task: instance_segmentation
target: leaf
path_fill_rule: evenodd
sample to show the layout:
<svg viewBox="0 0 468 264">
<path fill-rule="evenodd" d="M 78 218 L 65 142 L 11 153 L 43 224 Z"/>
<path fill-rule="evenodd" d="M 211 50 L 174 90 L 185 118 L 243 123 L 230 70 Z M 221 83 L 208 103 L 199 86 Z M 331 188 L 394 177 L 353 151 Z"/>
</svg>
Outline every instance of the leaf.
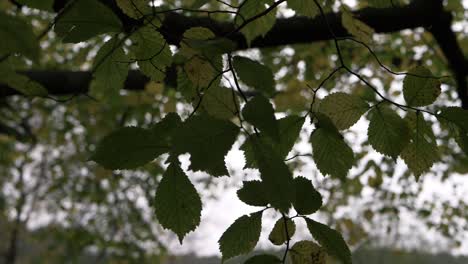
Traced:
<svg viewBox="0 0 468 264">
<path fill-rule="evenodd" d="M 139 19 L 143 17 L 143 16 L 151 13 L 152 11 L 151 7 L 149 5 L 150 0 L 116 0 L 116 2 L 119 8 L 128 16 L 135 19 Z"/>
<path fill-rule="evenodd" d="M 267 98 L 261 95 L 258 95 L 248 101 L 242 110 L 242 114 L 245 120 L 253 125 L 261 131 L 272 138 L 275 142 L 279 141 L 279 130 L 277 121 L 274 114 L 274 110 L 272 105 Z"/>
<path fill-rule="evenodd" d="M 286 224 L 285 226 L 285 222 L 284 218 L 279 218 L 276 222 L 270 234 L 268 240 L 275 245 L 281 245 L 294 236 L 296 230 L 296 226 L 294 222 L 290 219 L 286 219 Z M 286 227 L 287 225 L 287 230 L 286 232 Z"/>
<path fill-rule="evenodd" d="M 270 144 L 271 148 L 273 148 L 283 160 L 286 157 L 293 147 L 299 135 L 305 119 L 301 117 L 294 115 L 289 115 L 286 117 L 282 118 L 277 121 L 279 128 L 280 140 L 279 142 L 275 142 L 267 137 L 262 137 L 262 141 L 266 144 Z M 240 147 L 244 152 L 246 160 L 245 168 L 257 168 L 252 148 L 248 140 Z"/>
<path fill-rule="evenodd" d="M 320 12 L 317 6 L 314 1 L 294 0 L 287 0 L 288 7 L 294 10 L 297 14 L 306 16 L 310 17 L 314 17 L 321 13 Z"/>
<path fill-rule="evenodd" d="M 409 129 L 406 122 L 395 112 L 388 107 L 382 107 L 376 106 L 370 113 L 370 121 L 368 131 L 368 140 L 371 146 L 378 152 L 396 159 L 401 152 L 408 144 L 410 139 L 409 134 Z"/>
<path fill-rule="evenodd" d="M 190 155 L 191 164 L 189 168 L 194 171 L 200 170 L 205 171 L 214 176 L 220 176 L 228 174 L 224 161 L 224 157 L 231 148 L 235 141 L 239 132 L 239 128 L 230 122 L 218 119 L 205 115 L 199 115 L 192 117 L 185 121 L 182 127 L 174 133 L 174 145 L 173 152 L 176 154 L 182 154 L 188 152 Z"/>
<path fill-rule="evenodd" d="M 311 214 L 315 212 L 322 207 L 322 198 L 319 192 L 315 190 L 310 180 L 304 177 L 299 176 L 299 177 L 294 178 L 294 183 L 296 192 L 296 196 L 294 202 L 293 200 L 293 205 L 298 214 L 305 215 Z"/>
<path fill-rule="evenodd" d="M 233 66 L 238 76 L 238 78 L 248 86 L 252 87 L 257 90 L 264 93 L 270 97 L 275 91 L 275 83 L 274 79 L 273 74 L 270 68 L 255 61 L 248 58 L 239 56 L 235 56 L 233 59 Z M 254 0 L 249 2 L 255 2 Z"/>
<path fill-rule="evenodd" d="M 169 229 L 178 235 L 179 240 L 181 244 L 186 234 L 194 230 L 199 225 L 202 207 L 202 204 L 199 196 L 195 188 L 178 164 L 173 162 L 169 166 L 164 174 L 162 179 L 158 186 L 154 202 L 155 211 L 158 221 L 164 228 Z"/>
<path fill-rule="evenodd" d="M 210 62 L 197 56 L 195 56 L 185 63 L 184 68 L 186 74 L 188 78 L 192 83 L 196 87 L 210 87 L 214 83 L 216 79 L 219 79 L 215 71 Z"/>
<path fill-rule="evenodd" d="M 412 119 L 414 123 L 413 125 L 412 138 L 410 144 L 402 151 L 401 156 L 409 168 L 418 179 L 420 175 L 428 171 L 432 167 L 433 163 L 439 159 L 439 155 L 436 142 L 436 139 L 433 133 L 432 129 L 426 121 L 421 113 L 416 113 Z"/>
<path fill-rule="evenodd" d="M 39 83 L 30 79 L 27 75 L 18 74 L 11 65 L 9 60 L 5 60 L 4 62 L 0 63 L 0 82 L 7 84 L 8 86 L 29 97 L 44 97 L 48 95 L 48 90 Z"/>
<path fill-rule="evenodd" d="M 12 53 L 19 53 L 35 61 L 39 60 L 39 56 L 40 50 L 39 43 L 34 34 L 31 26 L 24 21 L 19 18 L 8 15 L 0 11 L 0 56 L 5 56 Z"/>
<path fill-rule="evenodd" d="M 93 74 L 97 89 L 91 91 L 91 94 L 101 99 L 107 99 L 119 96 L 120 90 L 124 88 L 124 84 L 128 73 L 129 64 L 124 61 L 128 60 L 121 45 L 119 38 L 112 38 L 101 47 L 95 58 L 93 67 L 94 69 L 94 74 Z"/>
<path fill-rule="evenodd" d="M 207 44 L 219 40 L 210 40 L 216 37 L 214 33 L 209 29 L 202 27 L 193 27 L 184 32 L 183 36 L 184 40 L 181 44 L 181 46 L 179 54 L 186 58 L 184 69 L 189 80 L 191 81 L 195 88 L 205 88 L 209 86 L 214 86 L 219 85 L 221 79 L 219 74 L 222 70 L 223 67 L 221 53 L 213 52 L 213 47 Z"/>
<path fill-rule="evenodd" d="M 277 257 L 273 255 L 265 254 L 259 254 L 261 255 L 256 255 L 248 259 L 244 264 L 269 264 L 282 263 L 280 259 Z"/>
<path fill-rule="evenodd" d="M 311 140 L 313 152 L 313 157 L 317 167 L 323 175 L 329 174 L 330 176 L 345 179 L 354 162 L 354 155 L 352 150 L 345 142 L 342 136 L 338 132 L 321 127 L 312 132 Z"/>
<path fill-rule="evenodd" d="M 311 241 L 302 240 L 297 242 L 291 247 L 290 252 L 291 259 L 293 264 L 327 264 L 327 255 L 323 248 Z"/>
<path fill-rule="evenodd" d="M 77 43 L 98 35 L 105 33 L 122 31 L 122 24 L 118 17 L 105 5 L 99 1 L 91 0 L 78 0 L 58 19 L 55 25 L 55 31 L 59 37 L 63 37 L 62 41 L 65 42 Z"/>
<path fill-rule="evenodd" d="M 262 214 L 263 210 L 258 212 L 254 213 L 249 216 L 245 215 L 237 219 L 222 235 L 218 242 L 220 247 L 220 250 L 222 254 L 222 260 L 224 261 L 228 259 L 242 254 L 246 254 L 252 251 L 255 247 L 259 239 L 261 230 L 262 220 Z"/>
<path fill-rule="evenodd" d="M 328 95 L 321 102 L 318 110 L 328 116 L 339 130 L 347 129 L 357 122 L 364 113 L 369 109 L 369 105 L 363 100 L 357 96 L 348 94 L 346 93 L 339 92 Z"/>
<path fill-rule="evenodd" d="M 347 6 L 342 5 L 342 11 L 341 15 L 342 25 L 346 30 L 358 40 L 362 42 L 368 43 L 372 41 L 372 35 L 374 34 L 374 30 L 369 26 L 365 23 L 357 18 L 355 16 Z"/>
<path fill-rule="evenodd" d="M 39 1 L 35 0 L 17 0 L 15 1 L 19 3 L 25 5 L 29 7 L 38 9 L 46 11 L 53 12 L 53 6 L 54 0 L 43 0 Z"/>
<path fill-rule="evenodd" d="M 287 212 L 291 205 L 291 203 L 295 196 L 292 174 L 282 158 L 278 156 L 275 152 L 269 145 L 262 142 L 257 136 L 248 138 L 250 139 L 253 150 L 254 156 L 259 168 L 261 178 L 264 185 L 266 196 L 272 207 L 273 207 L 283 212 Z"/>
<path fill-rule="evenodd" d="M 351 253 L 340 233 L 333 229 L 323 224 L 308 218 L 305 218 L 308 228 L 314 239 L 325 249 L 328 254 L 336 257 L 345 264 L 352 264 Z"/>
<path fill-rule="evenodd" d="M 262 183 L 263 182 L 254 180 L 255 181 L 243 181 L 243 187 L 237 191 L 237 195 L 240 200 L 245 203 L 252 206 L 266 206 L 268 205 L 268 201 L 266 197 L 264 188 Z"/>
<path fill-rule="evenodd" d="M 460 108 L 461 107 L 447 107 L 442 109 L 438 116 L 438 118 L 449 122 L 454 124 L 464 131 L 468 131 L 468 110 Z"/>
<path fill-rule="evenodd" d="M 440 81 L 434 78 L 430 70 L 422 66 L 417 66 L 409 71 L 404 79 L 403 84 L 403 94 L 404 98 L 408 105 L 415 106 L 426 106 L 432 104 L 437 98 L 441 92 Z"/>
<path fill-rule="evenodd" d="M 117 169 L 133 169 L 143 165 L 153 160 L 160 155 L 169 151 L 170 147 L 164 140 L 159 141 L 158 139 L 150 130 L 138 127 L 123 127 L 112 132 L 101 140 L 91 158 L 91 159 L 106 168 L 114 170 Z"/>
<path fill-rule="evenodd" d="M 228 120 L 235 116 L 237 112 L 240 107 L 237 97 L 233 91 L 233 90 L 225 87 L 215 86 L 210 88 L 206 90 L 201 100 L 200 108 L 210 115 L 217 118 L 222 119 Z M 195 103 L 196 106 L 199 102 L 199 101 Z"/>
<path fill-rule="evenodd" d="M 172 62 L 172 53 L 169 48 L 169 45 L 160 33 L 150 26 L 143 27 L 133 34 L 131 39 L 136 43 L 136 46 L 132 46 L 132 49 L 135 54 L 138 65 L 143 74 L 144 74 L 156 82 L 162 81 L 166 74 L 166 67 L 170 66 Z"/>
<path fill-rule="evenodd" d="M 247 24 L 240 30 L 244 35 L 246 39 L 249 46 L 254 39 L 259 36 L 265 36 L 268 31 L 272 28 L 276 20 L 276 8 L 266 14 L 252 21 Z M 258 15 L 266 10 L 266 5 L 272 5 L 274 1 L 272 0 L 258 0 L 254 1 L 247 1 L 243 3 L 241 7 L 238 11 L 238 15 L 236 17 L 235 22 L 238 27 L 242 25 L 245 21 L 254 17 Z"/>
</svg>

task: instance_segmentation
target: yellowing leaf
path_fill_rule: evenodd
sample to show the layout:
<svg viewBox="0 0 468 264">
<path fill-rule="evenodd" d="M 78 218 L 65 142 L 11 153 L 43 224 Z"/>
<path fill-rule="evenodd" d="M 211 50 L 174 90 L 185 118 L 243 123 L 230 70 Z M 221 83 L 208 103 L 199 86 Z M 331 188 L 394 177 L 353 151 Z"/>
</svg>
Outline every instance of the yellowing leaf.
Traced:
<svg viewBox="0 0 468 264">
<path fill-rule="evenodd" d="M 193 84 L 196 87 L 207 87 L 215 82 L 216 74 L 215 69 L 211 66 L 210 62 L 201 58 L 197 56 L 195 56 L 185 63 L 184 69 L 188 78 Z"/>
<path fill-rule="evenodd" d="M 292 262 L 292 264 L 326 264 L 327 255 L 324 249 L 315 243 L 311 241 L 302 240 L 295 243 L 290 250 L 290 254 Z"/>
<path fill-rule="evenodd" d="M 281 245 L 294 236 L 296 229 L 295 222 L 290 219 L 284 220 L 284 218 L 279 218 L 276 222 L 272 230 L 269 235 L 269 241 L 275 245 Z"/>
<path fill-rule="evenodd" d="M 433 76 L 430 70 L 422 66 L 418 66 L 410 70 L 406 76 L 403 82 L 403 94 L 406 101 L 408 105 L 415 106 L 424 106 L 432 104 L 437 98 L 441 92 L 440 84 L 439 80 L 433 78 Z"/>
<path fill-rule="evenodd" d="M 319 111 L 323 113 L 328 116 L 339 130 L 347 129 L 357 122 L 364 113 L 369 109 L 369 105 L 363 100 L 357 96 L 352 95 L 340 92 L 334 93 L 327 96 L 322 100 L 319 107 Z"/>
</svg>

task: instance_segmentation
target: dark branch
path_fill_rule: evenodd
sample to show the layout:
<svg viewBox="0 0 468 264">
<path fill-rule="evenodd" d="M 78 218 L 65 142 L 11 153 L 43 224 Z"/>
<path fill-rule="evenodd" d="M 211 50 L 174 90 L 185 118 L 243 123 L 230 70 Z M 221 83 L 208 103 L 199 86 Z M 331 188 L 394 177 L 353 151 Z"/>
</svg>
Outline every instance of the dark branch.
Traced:
<svg viewBox="0 0 468 264">
<path fill-rule="evenodd" d="M 355 12 L 356 17 L 372 27 L 378 33 L 391 33 L 406 29 L 412 29 L 423 27 L 429 30 L 434 36 L 441 48 L 448 61 L 456 79 L 459 96 L 464 107 L 468 109 L 468 84 L 466 79 L 468 74 L 467 62 L 456 40 L 455 34 L 451 29 L 452 15 L 442 9 L 442 0 L 416 0 L 406 6 L 379 9 L 373 8 L 365 8 Z M 273 28 L 265 36 L 255 39 L 249 48 L 243 35 L 236 31 L 233 23 L 215 21 L 208 17 L 191 17 L 173 12 L 166 14 L 160 31 L 164 36 L 169 44 L 177 45 L 181 42 L 183 33 L 191 27 L 200 26 L 209 28 L 218 36 L 228 38 L 235 42 L 238 50 L 253 48 L 271 47 L 291 44 L 308 43 L 333 39 L 322 15 L 312 19 L 304 17 L 278 18 Z M 91 76 L 90 72 L 28 71 L 27 75 L 46 86 L 50 93 L 55 95 L 87 93 Z M 327 13 L 326 18 L 336 38 L 348 37 L 349 34 L 341 24 L 341 13 Z M 149 79 L 136 72 L 130 72 L 124 88 L 133 90 L 142 89 Z M 16 94 L 18 93 L 5 85 L 0 84 L 0 97 Z M 174 86 L 176 74 L 175 69 L 171 68 L 165 80 Z M 139 23 L 138 21 L 127 19 L 124 23 Z M 133 25 L 126 25 L 127 29 Z M 108 4 L 113 1 L 104 1 Z"/>
</svg>

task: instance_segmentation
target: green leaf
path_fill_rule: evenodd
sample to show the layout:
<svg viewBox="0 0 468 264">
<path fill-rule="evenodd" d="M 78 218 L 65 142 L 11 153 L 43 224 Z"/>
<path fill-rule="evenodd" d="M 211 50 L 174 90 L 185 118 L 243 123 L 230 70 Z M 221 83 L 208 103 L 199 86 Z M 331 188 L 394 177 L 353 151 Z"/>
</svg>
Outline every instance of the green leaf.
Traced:
<svg viewBox="0 0 468 264">
<path fill-rule="evenodd" d="M 53 12 L 53 6 L 54 0 L 39 0 L 41 1 L 35 0 L 16 0 L 16 2 L 27 6 L 31 8 L 34 8 L 46 11 Z"/>
<path fill-rule="evenodd" d="M 282 158 L 278 156 L 274 150 L 269 145 L 264 143 L 258 137 L 254 136 L 249 138 L 251 144 L 253 149 L 254 156 L 259 168 L 261 178 L 264 185 L 266 196 L 272 207 L 273 207 L 283 212 L 287 212 L 291 205 L 291 203 L 295 196 L 292 174 Z"/>
<path fill-rule="evenodd" d="M 63 42 L 77 43 L 98 35 L 111 32 L 120 32 L 122 29 L 122 24 L 118 17 L 105 5 L 99 1 L 91 0 L 78 0 L 58 19 L 55 25 L 55 31 L 59 37 L 63 38 Z"/>
<path fill-rule="evenodd" d="M 322 198 L 319 192 L 315 190 L 311 181 L 304 177 L 299 176 L 299 177 L 294 178 L 294 183 L 296 192 L 296 196 L 294 202 L 293 200 L 293 205 L 298 214 L 305 215 L 311 214 L 315 212 L 322 207 Z"/>
<path fill-rule="evenodd" d="M 277 121 L 274 114 L 274 110 L 272 105 L 267 98 L 261 95 L 258 95 L 253 98 L 247 102 L 242 111 L 242 114 L 245 120 L 253 125 L 257 128 L 262 132 L 271 137 L 274 141 L 278 142 L 280 138 L 279 133 L 279 129 Z"/>
<path fill-rule="evenodd" d="M 39 83 L 30 79 L 30 78 L 24 75 L 17 73 L 11 65 L 9 60 L 5 60 L 4 62 L 0 63 L 0 82 L 7 84 L 8 86 L 29 97 L 42 97 L 47 96 L 48 90 Z"/>
<path fill-rule="evenodd" d="M 207 113 L 212 116 L 221 119 L 230 119 L 235 116 L 237 112 L 240 107 L 237 97 L 233 90 L 225 87 L 215 86 L 210 88 L 206 90 L 201 100 L 202 100 L 200 107 Z"/>
<path fill-rule="evenodd" d="M 124 61 L 128 60 L 121 45 L 122 45 L 121 41 L 117 38 L 113 38 L 105 43 L 101 48 L 97 54 L 94 61 L 94 74 L 93 74 L 96 85 L 91 91 L 92 95 L 100 99 L 105 99 L 114 98 L 119 95 L 120 90 L 124 88 L 124 84 L 128 73 L 129 64 Z"/>
<path fill-rule="evenodd" d="M 424 106 L 432 104 L 437 98 L 441 92 L 441 87 L 440 81 L 434 78 L 430 70 L 422 66 L 417 66 L 409 71 L 405 78 L 403 82 L 403 92 L 404 98 L 408 105 L 415 106 Z"/>
<path fill-rule="evenodd" d="M 396 112 L 385 106 L 384 107 L 376 106 L 370 113 L 370 122 L 368 130 L 368 140 L 371 146 L 378 152 L 396 159 L 403 149 L 408 145 L 410 138 L 408 125 Z"/>
<path fill-rule="evenodd" d="M 305 119 L 301 117 L 294 115 L 287 115 L 289 116 L 279 119 L 278 121 L 280 141 L 276 142 L 267 137 L 262 137 L 262 141 L 269 145 L 277 152 L 280 157 L 284 159 L 292 149 L 299 135 Z M 245 154 L 246 162 L 245 168 L 255 168 L 257 167 L 254 156 L 252 147 L 247 140 L 241 147 Z"/>
<path fill-rule="evenodd" d="M 272 230 L 269 235 L 269 241 L 275 245 L 281 245 L 294 236 L 296 230 L 296 226 L 293 220 L 289 219 L 286 220 L 286 226 L 284 218 L 279 218 L 276 222 Z M 286 228 L 287 226 L 287 230 L 286 232 Z"/>
<path fill-rule="evenodd" d="M 133 169 L 143 165 L 153 160 L 160 155 L 169 151 L 170 147 L 167 142 L 154 135 L 150 130 L 138 127 L 123 127 L 112 132 L 101 140 L 91 158 L 92 160 L 109 169 Z"/>
<path fill-rule="evenodd" d="M 152 9 L 149 5 L 150 0 L 116 0 L 116 2 L 120 9 L 128 16 L 135 19 L 139 19 L 143 17 L 144 15 L 151 14 L 152 10 Z"/>
<path fill-rule="evenodd" d="M 5 56 L 12 53 L 19 53 L 33 60 L 37 61 L 39 58 L 40 49 L 38 41 L 32 30 L 32 27 L 18 17 L 14 17 L 0 12 L 0 56 Z"/>
<path fill-rule="evenodd" d="M 136 57 L 137 63 L 143 74 L 144 74 L 156 82 L 162 81 L 164 79 L 166 72 L 166 67 L 170 66 L 172 62 L 172 53 L 170 50 L 169 45 L 160 33 L 150 26 L 145 26 L 132 35 L 132 39 L 136 44 L 132 49 Z"/>
<path fill-rule="evenodd" d="M 342 136 L 338 132 L 321 127 L 312 132 L 311 140 L 313 152 L 313 157 L 317 167 L 323 175 L 329 174 L 330 176 L 345 179 L 354 162 L 354 155 L 352 150 L 345 142 Z"/>
<path fill-rule="evenodd" d="M 352 35 L 358 40 L 362 42 L 368 43 L 372 41 L 372 35 L 374 34 L 374 30 L 368 25 L 362 21 L 356 18 L 349 8 L 348 6 L 342 5 L 342 10 L 341 14 L 342 26 Z"/>
<path fill-rule="evenodd" d="M 323 113 L 328 116 L 339 130 L 347 129 L 357 122 L 364 113 L 369 109 L 369 105 L 363 100 L 359 97 L 354 95 L 346 94 L 348 93 L 337 92 L 327 96 L 320 102 L 319 111 Z"/>
<path fill-rule="evenodd" d="M 162 179 L 158 186 L 154 202 L 155 212 L 158 220 L 161 225 L 177 234 L 180 242 L 181 243 L 186 234 L 194 230 L 199 225 L 202 207 L 202 204 L 199 196 L 195 188 L 178 164 L 173 162 L 169 166 L 164 174 Z"/>
<path fill-rule="evenodd" d="M 402 151 L 401 156 L 409 168 L 417 178 L 432 167 L 433 163 L 439 159 L 439 155 L 437 147 L 436 139 L 430 126 L 424 119 L 423 115 L 420 113 L 413 113 L 410 121 L 413 122 L 412 127 L 412 138 L 410 144 Z"/>
<path fill-rule="evenodd" d="M 268 31 L 272 28 L 276 20 L 276 8 L 266 14 L 250 22 L 244 26 L 241 30 L 245 37 L 249 46 L 254 39 L 259 36 L 265 36 Z M 255 1 L 248 1 L 244 2 L 239 10 L 235 20 L 236 25 L 240 26 L 247 20 L 253 17 L 258 15 L 267 9 L 266 5 L 271 5 L 275 2 L 272 0 L 257 0 Z"/>
<path fill-rule="evenodd" d="M 273 264 L 282 263 L 280 259 L 277 257 L 273 255 L 265 254 L 261 254 L 252 257 L 247 260 L 244 264 Z"/>
<path fill-rule="evenodd" d="M 302 240 L 297 242 L 291 247 L 290 252 L 291 259 L 293 264 L 327 264 L 327 255 L 323 248 L 311 241 Z"/>
<path fill-rule="evenodd" d="M 193 27 L 184 32 L 183 36 L 184 40 L 181 44 L 181 46 L 179 54 L 183 56 L 187 61 L 185 62 L 184 69 L 187 76 L 194 86 L 200 90 L 209 86 L 214 86 L 219 85 L 221 79 L 219 74 L 223 68 L 221 53 L 215 52 L 212 50 L 217 50 L 212 46 L 216 46 L 216 42 L 220 39 L 212 40 L 217 36 L 210 30 L 203 27 Z"/>
<path fill-rule="evenodd" d="M 275 83 L 274 79 L 273 74 L 270 68 L 255 61 L 248 58 L 239 56 L 235 56 L 233 59 L 233 66 L 237 74 L 239 79 L 247 85 L 270 96 L 275 92 Z M 256 2 L 254 1 L 248 1 L 251 2 Z"/>
<path fill-rule="evenodd" d="M 228 174 L 224 161 L 224 157 L 231 148 L 235 141 L 239 132 L 239 128 L 232 123 L 228 121 L 218 119 L 205 115 L 197 115 L 186 120 L 181 128 L 175 132 L 174 139 L 174 146 L 173 151 L 176 154 L 182 154 L 188 152 L 191 156 L 191 164 L 189 168 L 194 171 L 201 170 L 205 171 L 214 176 L 220 176 Z"/>
<path fill-rule="evenodd" d="M 466 131 L 468 131 L 468 110 L 463 109 L 459 107 L 445 107 L 447 108 L 443 108 L 438 116 L 438 118 L 449 122 L 454 124 L 460 128 Z"/>
<path fill-rule="evenodd" d="M 262 182 L 254 180 L 255 181 L 243 181 L 243 187 L 237 191 L 237 195 L 240 200 L 245 203 L 252 206 L 267 206 L 268 204 L 268 200 L 266 197 L 264 187 Z"/>
<path fill-rule="evenodd" d="M 293 9 L 297 14 L 306 16 L 310 17 L 314 17 L 320 14 L 320 12 L 317 6 L 314 1 L 294 0 L 287 0 L 287 4 L 289 8 Z"/>
<path fill-rule="evenodd" d="M 259 239 L 261 230 L 262 220 L 262 214 L 263 210 L 258 212 L 254 213 L 249 216 L 245 215 L 239 218 L 226 230 L 218 241 L 222 255 L 223 261 L 241 254 L 246 254 L 252 251 L 255 247 Z"/>
<path fill-rule="evenodd" d="M 352 264 L 351 253 L 340 233 L 333 229 L 323 224 L 308 218 L 305 218 L 308 228 L 314 239 L 325 249 L 328 254 L 336 257 L 345 264 Z"/>
</svg>

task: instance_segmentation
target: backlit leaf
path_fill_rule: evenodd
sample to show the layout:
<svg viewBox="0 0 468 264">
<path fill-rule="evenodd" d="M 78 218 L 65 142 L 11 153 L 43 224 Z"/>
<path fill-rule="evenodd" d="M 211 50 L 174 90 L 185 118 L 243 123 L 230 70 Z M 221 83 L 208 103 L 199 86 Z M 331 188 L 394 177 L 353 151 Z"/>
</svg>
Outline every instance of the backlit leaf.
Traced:
<svg viewBox="0 0 468 264">
<path fill-rule="evenodd" d="M 327 255 L 324 249 L 315 243 L 311 241 L 302 240 L 297 242 L 291 247 L 290 252 L 291 259 L 293 264 L 326 264 Z"/>
<path fill-rule="evenodd" d="M 122 29 L 122 24 L 118 17 L 105 5 L 99 1 L 91 0 L 79 0 L 70 7 L 57 21 L 55 25 L 55 31 L 59 37 L 63 38 L 63 42 L 77 43 L 98 35 L 111 32 L 120 32 Z"/>
<path fill-rule="evenodd" d="M 409 71 L 405 78 L 403 82 L 403 92 L 404 98 L 408 105 L 415 106 L 424 106 L 432 104 L 437 98 L 441 94 L 440 81 L 434 78 L 430 70 L 422 66 L 417 66 Z"/>
<path fill-rule="evenodd" d="M 257 255 L 252 257 L 247 260 L 244 264 L 278 264 L 283 262 L 277 257 L 273 255 L 263 254 L 259 255 Z"/>
<path fill-rule="evenodd" d="M 238 76 L 238 78 L 248 86 L 252 87 L 257 90 L 266 94 L 267 95 L 272 95 L 275 90 L 275 84 L 273 74 L 270 68 L 246 57 L 237 56 L 233 58 L 233 66 Z M 253 0 L 249 2 L 254 2 Z"/>
<path fill-rule="evenodd" d="M 365 23 L 357 18 L 355 16 L 347 6 L 342 5 L 342 11 L 341 15 L 342 25 L 350 34 L 358 40 L 363 42 L 368 43 L 372 41 L 372 35 L 374 34 L 374 30 L 369 26 Z"/>
<path fill-rule="evenodd" d="M 256 206 L 267 206 L 268 204 L 268 200 L 265 193 L 264 187 L 262 182 L 254 180 L 255 181 L 244 181 L 243 184 L 242 188 L 241 188 L 237 191 L 237 195 L 240 200 L 245 203 L 249 205 Z"/>
<path fill-rule="evenodd" d="M 241 30 L 245 37 L 247 41 L 248 45 L 258 36 L 264 36 L 273 26 L 276 20 L 276 8 L 266 14 L 250 22 L 244 26 Z M 258 15 L 267 9 L 266 5 L 271 5 L 275 2 L 272 0 L 258 0 L 254 1 L 246 1 L 239 10 L 239 15 L 236 16 L 235 22 L 237 26 L 241 26 L 245 21 L 253 17 Z"/>
<path fill-rule="evenodd" d="M 143 17 L 143 16 L 151 13 L 152 11 L 151 7 L 149 6 L 149 2 L 151 2 L 151 0 L 116 0 L 116 2 L 119 7 L 126 15 L 135 19 L 139 19 Z"/>
<path fill-rule="evenodd" d="M 394 159 L 396 159 L 403 149 L 408 145 L 410 138 L 408 125 L 396 112 L 385 106 L 381 107 L 376 107 L 369 113 L 370 117 L 370 121 L 368 131 L 368 139 L 371 146 L 377 151 Z"/>
<path fill-rule="evenodd" d="M 306 16 L 310 17 L 314 17 L 320 14 L 319 10 L 317 6 L 314 1 L 294 0 L 287 0 L 288 7 L 294 10 L 297 14 Z"/>
<path fill-rule="evenodd" d="M 344 264 L 352 264 L 351 253 L 346 243 L 339 232 L 323 224 L 308 218 L 305 218 L 308 228 L 314 239 L 325 249 L 328 254 L 336 257 Z"/>
<path fill-rule="evenodd" d="M 285 226 L 285 222 L 284 218 L 279 218 L 276 222 L 272 230 L 269 235 L 268 239 L 275 245 L 281 245 L 294 236 L 296 229 L 296 228 L 295 224 L 293 220 L 289 219 L 286 220 L 286 224 Z M 286 232 L 286 227 L 287 225 L 287 230 Z"/>
<path fill-rule="evenodd" d="M 214 86 L 206 90 L 201 100 L 202 100 L 200 107 L 211 116 L 221 119 L 229 119 L 235 116 L 239 108 L 240 108 L 237 96 L 232 90 L 224 87 Z"/>
<path fill-rule="evenodd" d="M 174 162 L 169 165 L 157 189 L 154 204 L 156 216 L 160 224 L 164 227 L 176 233 L 181 244 L 186 234 L 194 230 L 199 225 L 201 216 L 202 204 L 199 196 L 195 188 L 178 164 Z"/>
<path fill-rule="evenodd" d="M 6 14 L 0 11 L 0 57 L 12 53 L 19 53 L 33 60 L 37 60 L 39 57 L 40 48 L 39 50 L 39 43 L 34 34 L 32 30 L 32 27 L 18 17 L 14 17 Z"/>
<path fill-rule="evenodd" d="M 296 210 L 298 214 L 305 215 L 311 214 L 315 212 L 322 207 L 322 198 L 319 192 L 315 190 L 310 180 L 304 177 L 299 176 L 299 177 L 294 178 L 294 183 L 296 192 L 296 196 L 293 202 L 294 209 Z"/>
<path fill-rule="evenodd" d="M 364 113 L 369 109 L 369 105 L 363 100 L 357 96 L 345 93 L 340 92 L 334 93 L 327 96 L 322 100 L 319 107 L 319 111 L 323 113 L 329 117 L 334 123 L 336 127 L 340 130 L 346 129 L 350 127 L 357 122 Z"/>
<path fill-rule="evenodd" d="M 239 128 L 230 122 L 205 115 L 198 115 L 192 117 L 185 121 L 181 128 L 175 132 L 174 139 L 174 153 L 181 154 L 188 152 L 190 155 L 191 164 L 189 168 L 194 171 L 200 170 L 205 171 L 214 176 L 220 176 L 227 175 L 228 172 L 225 166 L 224 157 L 231 148 L 235 141 L 239 132 Z"/>
<path fill-rule="evenodd" d="M 169 48 L 169 45 L 159 32 L 150 26 L 143 27 L 133 34 L 131 39 L 134 41 L 134 45 L 132 49 L 136 57 L 137 63 L 143 74 L 144 74 L 156 82 L 164 80 L 166 69 L 172 62 L 172 53 Z"/>
<path fill-rule="evenodd" d="M 218 241 L 220 250 L 222 254 L 223 261 L 233 257 L 251 252 L 255 247 L 259 239 L 261 230 L 262 220 L 262 211 L 251 214 L 250 216 L 246 215 L 239 218 L 226 230 Z"/>
<path fill-rule="evenodd" d="M 274 110 L 272 105 L 267 98 L 261 95 L 258 95 L 253 98 L 249 100 L 242 110 L 242 114 L 245 120 L 253 125 L 257 128 L 262 132 L 269 136 L 276 141 L 279 141 L 279 132 L 278 123 L 276 119 L 274 114 Z"/>
</svg>

